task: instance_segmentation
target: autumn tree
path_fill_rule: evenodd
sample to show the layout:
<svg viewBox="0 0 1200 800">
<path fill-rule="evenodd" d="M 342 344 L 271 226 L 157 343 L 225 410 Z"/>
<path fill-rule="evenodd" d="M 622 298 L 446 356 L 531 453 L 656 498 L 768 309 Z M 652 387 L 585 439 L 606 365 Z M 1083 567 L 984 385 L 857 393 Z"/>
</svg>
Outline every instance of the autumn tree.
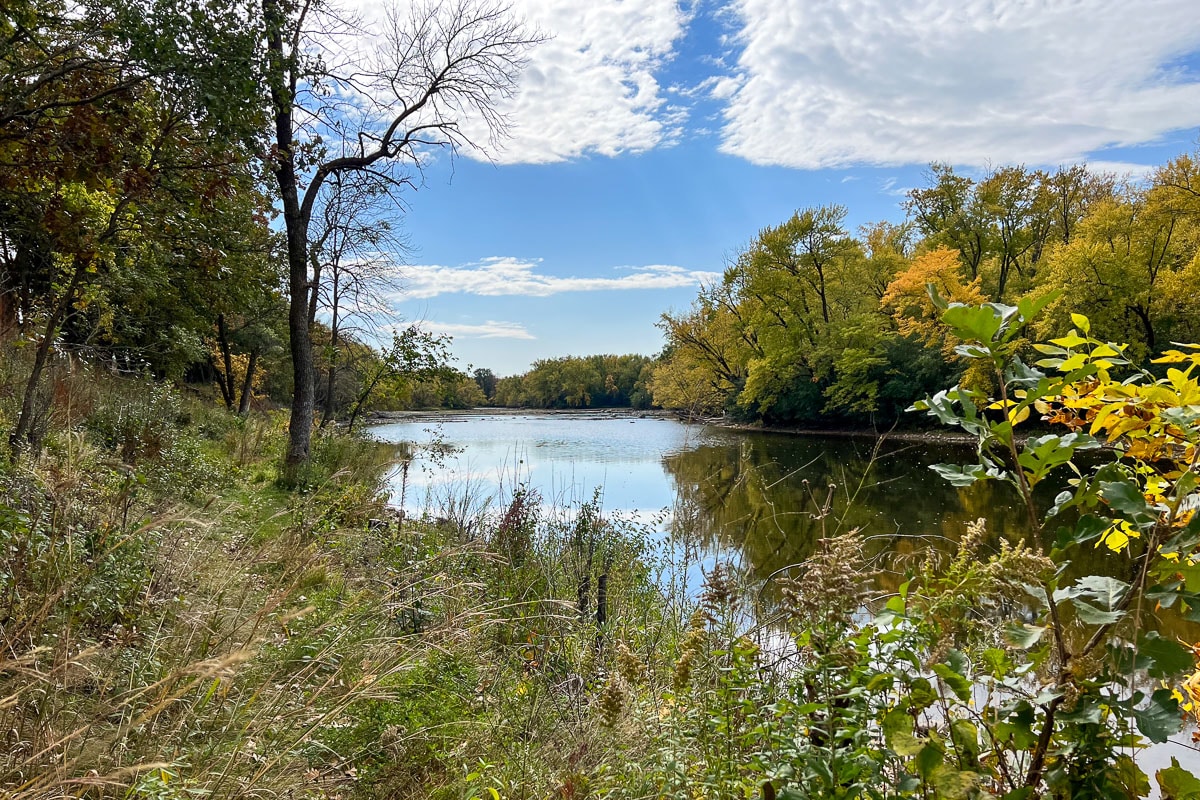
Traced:
<svg viewBox="0 0 1200 800">
<path fill-rule="evenodd" d="M 868 374 L 881 365 L 884 318 L 878 311 L 878 298 L 862 289 L 873 282 L 887 286 L 872 274 L 879 267 L 867 258 L 861 243 L 849 235 L 844 226 L 846 210 L 838 205 L 799 211 L 782 225 L 764 229 L 737 262 L 740 301 L 761 355 L 749 359 L 745 386 L 738 399 L 739 406 L 770 419 L 787 420 L 816 416 L 822 410 L 856 412 L 872 410 L 877 386 Z"/>
<path fill-rule="evenodd" d="M 317 201 L 327 181 L 338 174 L 367 173 L 398 190 L 412 183 L 424 149 L 483 144 L 470 141 L 467 124 L 477 120 L 492 139 L 503 134 L 506 126 L 498 105 L 513 93 L 527 50 L 540 39 L 514 18 L 508 7 L 460 0 L 450 3 L 423 2 L 387 8 L 378 47 L 368 57 L 319 57 L 321 50 L 328 51 L 344 26 L 317 1 L 263 0 L 265 63 L 273 136 L 270 165 L 286 231 L 290 307 L 289 326 L 294 385 L 286 466 L 290 470 L 307 461 L 315 406 L 315 386 L 309 310 L 315 285 L 310 270 L 310 226 Z"/>
<path fill-rule="evenodd" d="M 720 284 L 702 288 L 690 309 L 682 313 L 664 313 L 658 324 L 668 342 L 662 356 L 653 367 L 648 381 L 654 405 L 682 410 L 690 416 L 712 416 L 730 410 L 745 384 L 749 359 L 762 354 L 738 297 L 738 287 L 743 275 L 731 265 Z"/>
<path fill-rule="evenodd" d="M 958 341 L 948 334 L 947 328 L 941 321 L 942 310 L 934 301 L 929 292 L 934 291 L 945 301 L 974 305 L 982 304 L 985 300 L 980 289 L 980 279 L 964 280 L 962 263 L 958 252 L 943 246 L 914 258 L 909 266 L 890 282 L 881 300 L 882 306 L 892 317 L 901 336 L 913 336 L 927 346 L 938 348 L 949 359 Z"/>
<path fill-rule="evenodd" d="M 1195 287 L 1200 284 L 1200 227 L 1195 220 L 1178 212 L 1176 189 L 1168 185 L 1154 184 L 1148 187 L 1127 189 L 1125 196 L 1099 202 L 1077 227 L 1072 243 L 1056 251 L 1038 284 L 1041 292 L 1060 291 L 1060 295 L 1051 307 L 1054 317 L 1069 317 L 1069 312 L 1087 314 L 1100 335 L 1130 342 L 1135 355 L 1146 356 L 1173 339 L 1192 339 L 1200 332 L 1194 301 Z"/>
<path fill-rule="evenodd" d="M 188 271 L 209 254 L 220 257 L 220 248 L 206 250 L 204 235 L 185 249 L 174 249 L 169 240 L 181 224 L 216 231 L 223 202 L 247 174 L 246 139 L 256 117 L 241 110 L 252 82 L 244 17 L 232 2 L 208 1 L 200 15 L 198 3 L 123 2 L 66 4 L 52 0 L 22 0 L 0 11 L 0 129 L 0 328 L 34 342 L 30 368 L 9 445 L 15 453 L 36 440 L 34 419 L 42 377 L 55 342 L 63 331 L 90 342 L 116 332 L 108 322 L 122 306 L 117 287 L 132 297 L 177 278 L 165 264 L 188 253 L 190 262 L 174 265 Z M 101 327 L 81 325 L 85 307 Z M 128 328 L 118 335 L 127 339 L 143 334 Z M 155 342 L 160 349 L 172 346 L 166 337 Z"/>
<path fill-rule="evenodd" d="M 926 173 L 927 186 L 909 191 L 904 207 L 924 238 L 927 246 L 934 247 L 940 246 L 958 251 L 971 279 L 978 277 L 981 264 L 990 247 L 990 231 L 984 219 L 985 213 L 976 195 L 974 181 L 968 177 L 957 174 L 949 164 L 934 162 Z"/>
<path fill-rule="evenodd" d="M 978 180 L 956 173 L 950 165 L 934 163 L 927 176 L 929 185 L 909 191 L 905 207 L 923 237 L 922 249 L 944 247 L 958 251 L 969 278 L 983 277 L 983 292 L 994 301 L 1025 292 L 1036 279 L 1036 270 L 1056 245 L 1069 243 L 1079 223 L 1091 206 L 1113 193 L 1114 180 L 1111 175 L 1091 173 L 1085 166 L 1062 167 L 1052 173 L 1016 165 L 991 169 Z"/>
</svg>

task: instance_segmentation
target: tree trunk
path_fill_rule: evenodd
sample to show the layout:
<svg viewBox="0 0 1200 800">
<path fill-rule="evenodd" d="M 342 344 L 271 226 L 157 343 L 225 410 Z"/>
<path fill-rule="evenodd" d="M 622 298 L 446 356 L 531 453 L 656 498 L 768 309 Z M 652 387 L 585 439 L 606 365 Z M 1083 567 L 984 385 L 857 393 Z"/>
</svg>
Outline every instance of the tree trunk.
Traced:
<svg viewBox="0 0 1200 800">
<path fill-rule="evenodd" d="M 245 377 L 241 391 L 238 413 L 240 416 L 244 416 L 248 413 L 252 396 L 252 382 L 258 356 L 258 352 L 256 348 L 250 352 Z"/>
<path fill-rule="evenodd" d="M 268 29 L 267 42 L 269 66 L 272 73 L 269 77 L 275 127 L 274 173 L 279 187 L 286 233 L 289 274 L 289 331 L 291 360 L 293 369 L 293 399 L 289 424 L 289 437 L 284 464 L 284 480 L 294 479 L 297 468 L 309 461 L 315 402 L 315 386 L 309 318 L 310 286 L 308 275 L 307 221 L 301 206 L 295 164 L 294 137 L 292 110 L 296 94 L 295 66 L 284 51 L 283 34 L 284 13 L 277 0 L 264 0 L 263 7 Z"/>
<path fill-rule="evenodd" d="M 337 371 L 338 349 L 338 300 L 335 271 L 335 285 L 333 291 L 333 303 L 330 335 L 329 364 L 327 374 L 323 413 L 320 426 L 323 430 L 327 426 L 334 416 L 334 395 Z"/>
<path fill-rule="evenodd" d="M 293 399 L 289 424 L 289 437 L 284 469 L 289 471 L 308 462 L 315 409 L 315 381 L 310 328 L 308 322 L 308 272 L 306 254 L 306 227 L 300 217 L 296 194 L 294 171 L 288 168 L 291 181 L 290 191 L 284 190 L 284 212 L 288 243 L 290 304 L 289 318 L 290 351 L 293 370 Z M 291 202 L 286 201 L 290 193 Z"/>
<path fill-rule="evenodd" d="M 74 262 L 74 272 L 68 288 L 48 318 L 42 339 L 35 353 L 34 363 L 24 391 L 21 409 L 17 422 L 9 438 L 10 451 L 14 458 L 18 458 L 25 445 L 33 443 L 32 419 L 35 413 L 34 405 L 37 391 L 51 347 L 61 324 L 74 301 L 74 296 L 87 269 L 88 261 L 77 255 Z"/>
<path fill-rule="evenodd" d="M 218 338 L 218 345 L 221 352 L 223 367 L 223 372 L 218 371 L 218 384 L 227 410 L 233 410 L 235 399 L 233 389 L 233 378 L 230 347 L 228 341 L 224 315 L 219 313 L 217 320 Z"/>
</svg>

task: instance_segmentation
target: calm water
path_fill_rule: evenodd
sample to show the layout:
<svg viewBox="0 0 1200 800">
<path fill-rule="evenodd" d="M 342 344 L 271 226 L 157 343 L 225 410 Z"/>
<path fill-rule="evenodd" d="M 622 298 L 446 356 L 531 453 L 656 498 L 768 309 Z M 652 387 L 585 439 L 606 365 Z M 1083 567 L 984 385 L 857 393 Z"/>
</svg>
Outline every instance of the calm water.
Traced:
<svg viewBox="0 0 1200 800">
<path fill-rule="evenodd" d="M 587 502 L 598 489 L 604 512 L 651 522 L 698 552 L 700 565 L 719 559 L 734 561 L 750 578 L 763 578 L 809 557 L 818 538 L 858 528 L 880 566 L 902 571 L 906 559 L 924 559 L 932 550 L 950 552 L 970 521 L 986 517 L 990 536 L 985 546 L 997 549 L 1002 537 L 1014 542 L 1029 535 L 1028 525 L 1010 487 L 991 481 L 956 489 L 927 467 L 936 462 L 967 463 L 974 455 L 973 447 L 889 441 L 878 447 L 871 439 L 783 435 L 683 424 L 673 420 L 583 412 L 551 414 L 474 414 L 429 416 L 372 428 L 377 438 L 414 443 L 417 455 L 405 473 L 392 476 L 392 503 L 411 511 L 469 517 L 474 511 L 503 503 L 518 484 L 537 490 L 547 504 L 570 506 Z M 1121 562 L 1103 549 L 1083 548 L 1077 550 L 1071 573 L 1120 575 Z M 1198 628 L 1166 615 L 1146 621 L 1164 633 L 1194 640 Z M 880 579 L 884 590 L 895 588 L 900 572 L 886 570 Z M 1049 479 L 1044 500 L 1048 504 L 1057 488 Z"/>
</svg>

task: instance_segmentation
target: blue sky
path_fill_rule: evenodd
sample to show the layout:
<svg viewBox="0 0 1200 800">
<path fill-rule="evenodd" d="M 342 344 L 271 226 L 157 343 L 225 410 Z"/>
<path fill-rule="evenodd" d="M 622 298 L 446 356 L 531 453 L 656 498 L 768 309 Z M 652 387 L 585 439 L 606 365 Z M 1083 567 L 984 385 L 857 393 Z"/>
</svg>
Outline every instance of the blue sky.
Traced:
<svg viewBox="0 0 1200 800">
<path fill-rule="evenodd" d="M 744 0 L 686 3 L 669 0 L 519 0 L 513 10 L 554 37 L 534 50 L 516 96 L 503 107 L 513 126 L 504 148 L 432 160 L 399 222 L 412 247 L 392 304 L 400 317 L 452 335 L 459 367 L 488 367 L 502 375 L 524 372 L 534 359 L 597 353 L 657 353 L 663 342 L 654 324 L 662 312 L 687 308 L 699 287 L 763 227 L 781 222 L 799 208 L 834 203 L 847 206 L 851 227 L 881 219 L 902 220 L 903 191 L 920 184 L 929 161 L 947 161 L 972 174 L 1009 162 L 1038 167 L 1086 161 L 1096 168 L 1134 174 L 1195 148 L 1200 128 L 1200 33 L 1194 0 Z"/>
</svg>

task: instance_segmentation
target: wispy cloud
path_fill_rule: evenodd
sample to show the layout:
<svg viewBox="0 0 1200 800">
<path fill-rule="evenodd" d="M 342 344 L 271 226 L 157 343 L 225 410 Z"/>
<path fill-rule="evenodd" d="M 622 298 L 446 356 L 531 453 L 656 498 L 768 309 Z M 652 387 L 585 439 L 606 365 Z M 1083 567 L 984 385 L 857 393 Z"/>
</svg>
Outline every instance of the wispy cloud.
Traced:
<svg viewBox="0 0 1200 800">
<path fill-rule="evenodd" d="M 461 266 L 413 265 L 405 268 L 403 293 L 396 300 L 423 299 L 455 293 L 485 296 L 516 296 L 545 297 L 568 292 L 665 289 L 695 286 L 720 279 L 719 273 L 687 270 L 678 266 L 658 265 L 624 268 L 625 273 L 615 277 L 562 277 L 539 272 L 541 259 L 526 260 L 509 257 L 493 257 Z"/>
<path fill-rule="evenodd" d="M 523 324 L 515 322 L 493 321 L 489 320 L 481 324 L 466 324 L 444 323 L 429 321 L 422 322 L 420 326 L 434 333 L 443 333 L 458 338 L 466 338 L 489 339 L 495 338 L 525 340 L 535 340 L 537 337 L 530 333 Z"/>
<path fill-rule="evenodd" d="M 815 168 L 861 164 L 899 165 L 939 160 L 972 165 L 1012 162 L 1054 165 L 1108 147 L 1150 142 L 1167 132 L 1200 126 L 1200 80 L 1177 65 L 1200 50 L 1195 0 L 1076 0 L 1072 3 L 1020 0 L 930 0 L 920 3 L 899 3 L 894 0 L 733 0 L 741 28 L 738 74 L 745 78 L 731 93 L 726 107 L 722 149 L 756 163 Z"/>
<path fill-rule="evenodd" d="M 1134 180 L 1139 180 L 1149 178 L 1159 165 L 1150 165 L 1127 162 L 1103 161 L 1088 161 L 1087 166 L 1092 173 L 1110 173 L 1120 178 L 1130 178 Z"/>
</svg>

